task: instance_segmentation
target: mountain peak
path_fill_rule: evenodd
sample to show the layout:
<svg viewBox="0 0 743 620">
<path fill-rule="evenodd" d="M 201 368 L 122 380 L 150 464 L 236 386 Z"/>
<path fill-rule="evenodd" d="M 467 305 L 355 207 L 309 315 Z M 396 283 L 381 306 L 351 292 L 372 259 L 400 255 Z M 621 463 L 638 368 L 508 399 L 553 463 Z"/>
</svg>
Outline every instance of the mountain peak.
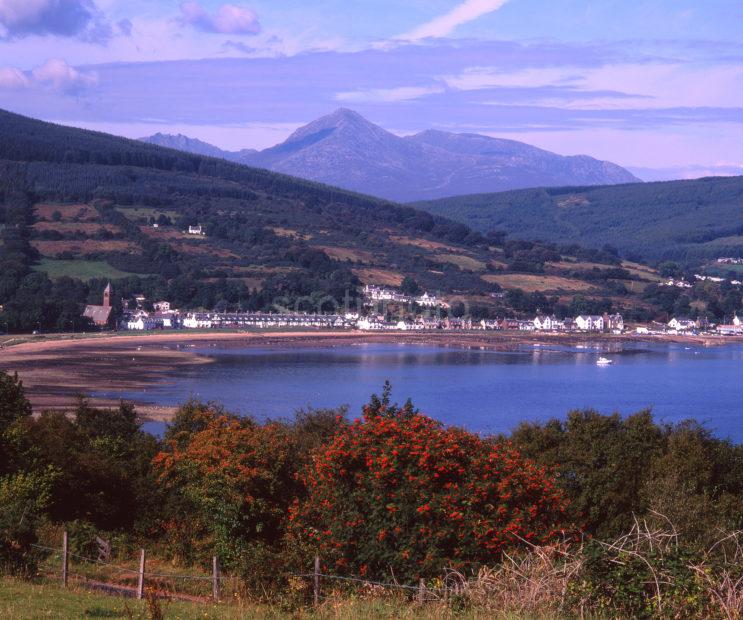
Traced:
<svg viewBox="0 0 743 620">
<path fill-rule="evenodd" d="M 341 107 L 295 130 L 284 142 L 260 151 L 220 152 L 214 147 L 179 136 L 153 136 L 148 141 L 175 148 L 215 156 L 394 200 L 407 201 L 437 198 L 459 194 L 482 193 L 529 187 L 587 185 L 636 182 L 636 178 L 621 167 L 587 157 L 564 157 L 521 142 L 472 133 L 454 133 L 433 128 L 407 137 L 400 137 L 371 122 L 352 109 Z"/>
<path fill-rule="evenodd" d="M 339 107 L 327 116 L 336 119 L 355 121 L 362 121 L 367 123 L 370 122 L 357 112 L 351 109 L 343 107 Z"/>
<path fill-rule="evenodd" d="M 339 108 L 334 111 L 311 122 L 297 129 L 282 143 L 265 151 L 270 157 L 282 154 L 294 153 L 317 144 L 326 145 L 332 143 L 339 146 L 364 149 L 371 143 L 384 143 L 401 139 L 372 123 L 356 112 L 347 108 Z"/>
<path fill-rule="evenodd" d="M 197 139 L 189 137 L 180 133 L 174 134 L 158 132 L 148 137 L 139 138 L 140 141 L 161 146 L 195 153 L 208 156 L 217 157 L 225 157 L 226 153 L 217 147 Z"/>
<path fill-rule="evenodd" d="M 349 128 L 356 131 L 363 129 L 368 129 L 372 128 L 382 130 L 378 127 L 353 110 L 346 108 L 339 108 L 334 111 L 315 120 L 299 128 L 288 138 L 286 142 L 292 142 L 296 137 L 301 139 L 308 135 L 321 130 L 334 129 L 332 130 Z"/>
</svg>

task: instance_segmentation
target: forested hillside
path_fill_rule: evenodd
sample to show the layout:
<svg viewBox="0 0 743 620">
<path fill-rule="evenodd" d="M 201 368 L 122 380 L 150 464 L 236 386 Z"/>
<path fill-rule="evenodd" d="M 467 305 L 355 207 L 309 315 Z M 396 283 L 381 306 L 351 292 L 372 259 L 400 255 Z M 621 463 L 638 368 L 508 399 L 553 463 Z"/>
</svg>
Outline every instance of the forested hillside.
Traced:
<svg viewBox="0 0 743 620">
<path fill-rule="evenodd" d="M 452 299 L 454 314 L 468 313 L 474 318 L 554 312 L 561 316 L 618 311 L 639 321 L 691 309 L 721 316 L 740 307 L 740 295 L 728 300 L 721 291 L 704 289 L 679 298 L 678 292 L 657 290 L 658 273 L 641 265 L 622 261 L 613 249 L 588 250 L 579 246 L 511 240 L 496 232 L 476 232 L 463 224 L 410 207 L 213 158 L 181 152 L 108 135 L 45 123 L 0 111 L 0 328 L 13 331 L 40 329 L 88 329 L 80 317 L 82 303 L 98 303 L 107 280 L 113 281 L 117 311 L 138 292 L 151 300 L 165 299 L 181 309 L 334 311 L 346 305 L 356 306 L 359 286 L 365 283 L 437 292 Z M 188 234 L 189 226 L 200 226 L 204 234 Z"/>
<path fill-rule="evenodd" d="M 545 240 L 560 243 L 579 243 L 596 247 L 611 244 L 627 255 L 651 260 L 666 259 L 696 262 L 721 256 L 743 256 L 743 176 L 737 177 L 713 177 L 694 180 L 593 187 L 546 188 L 463 196 L 415 204 L 430 213 L 453 218 L 481 231 L 500 229 L 515 237 Z"/>
</svg>

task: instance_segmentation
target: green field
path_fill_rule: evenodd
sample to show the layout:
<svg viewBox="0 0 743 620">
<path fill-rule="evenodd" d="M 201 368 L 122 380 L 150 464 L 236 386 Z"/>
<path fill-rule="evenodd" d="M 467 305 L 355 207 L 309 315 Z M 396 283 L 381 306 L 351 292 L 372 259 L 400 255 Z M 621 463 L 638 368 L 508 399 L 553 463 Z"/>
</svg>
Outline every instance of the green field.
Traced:
<svg viewBox="0 0 743 620">
<path fill-rule="evenodd" d="M 117 210 L 130 220 L 138 220 L 141 218 L 145 218 L 149 219 L 151 217 L 156 218 L 161 214 L 173 220 L 177 219 L 178 215 L 178 212 L 173 210 L 164 210 L 148 207 L 116 207 Z"/>
<path fill-rule="evenodd" d="M 270 606 L 251 602 L 234 597 L 229 601 L 218 604 L 193 602 L 164 601 L 160 603 L 164 618 L 168 620 L 261 620 L 306 618 L 319 620 L 326 619 L 398 619 L 453 618 L 452 610 L 434 603 L 422 606 L 395 598 L 336 597 L 331 595 L 318 609 L 277 605 Z M 35 620 L 41 618 L 69 619 L 92 618 L 116 618 L 142 620 L 154 617 L 145 602 L 88 591 L 73 586 L 66 589 L 49 582 L 31 583 L 9 578 L 0 578 L 0 615 L 13 620 Z M 471 610 L 465 613 L 456 613 L 457 618 L 477 620 L 494 617 L 491 612 Z M 501 615 L 502 618 L 516 618 L 510 615 Z"/>
<path fill-rule="evenodd" d="M 70 260 L 42 259 L 39 264 L 34 267 L 35 270 L 44 272 L 52 279 L 66 276 L 74 278 L 78 278 L 86 281 L 96 278 L 103 278 L 116 279 L 130 276 L 135 274 L 122 271 L 111 266 L 106 261 L 82 260 Z"/>
<path fill-rule="evenodd" d="M 28 620 L 42 618 L 76 619 L 81 618 L 123 618 L 143 619 L 151 617 L 144 602 L 121 597 L 95 593 L 74 587 L 65 589 L 58 585 L 47 583 L 32 583 L 6 578 L 0 581 L 0 613 L 3 617 L 15 620 Z M 267 608 L 256 605 L 235 605 L 195 603 L 175 601 L 165 601 L 161 603 L 165 618 L 184 620 L 240 619 L 277 618 L 283 617 Z"/>
</svg>

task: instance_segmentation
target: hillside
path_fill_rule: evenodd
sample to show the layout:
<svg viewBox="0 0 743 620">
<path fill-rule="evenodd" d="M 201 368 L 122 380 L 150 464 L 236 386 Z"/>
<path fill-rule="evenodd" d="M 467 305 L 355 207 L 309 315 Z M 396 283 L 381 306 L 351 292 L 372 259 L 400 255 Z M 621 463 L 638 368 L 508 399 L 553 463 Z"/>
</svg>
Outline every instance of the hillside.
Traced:
<svg viewBox="0 0 743 620">
<path fill-rule="evenodd" d="M 483 235 L 460 223 L 407 206 L 213 158 L 191 154 L 103 134 L 50 124 L 0 111 L 0 324 L 13 331 L 80 328 L 81 303 L 98 303 L 107 280 L 112 280 L 119 304 L 142 292 L 149 300 L 165 299 L 181 309 L 330 311 L 357 306 L 360 285 L 370 284 L 436 291 L 452 302 L 452 312 L 474 317 L 531 316 L 538 311 L 566 316 L 583 313 L 622 312 L 628 320 L 647 320 L 673 313 L 704 313 L 721 318 L 741 307 L 740 299 L 726 298 L 725 291 L 702 288 L 686 292 L 657 286 L 659 274 L 646 266 L 621 260 L 613 252 L 545 242 L 506 239 L 498 233 Z M 188 234 L 189 226 L 200 226 L 204 234 Z"/>
<path fill-rule="evenodd" d="M 370 122 L 351 110 L 339 109 L 298 129 L 282 143 L 264 150 L 221 151 L 214 146 L 187 137 L 158 134 L 142 139 L 147 142 L 200 154 L 206 154 L 394 200 L 407 201 L 429 199 L 460 194 L 550 185 L 623 183 L 637 181 L 636 177 L 617 165 L 585 156 L 562 156 L 519 142 L 472 134 L 459 134 L 429 130 L 410 136 L 400 137 Z"/>
<path fill-rule="evenodd" d="M 558 243 L 576 243 L 598 247 L 610 244 L 625 254 L 652 260 L 666 259 L 699 262 L 721 256 L 743 256 L 743 176 L 733 177 L 712 177 L 703 179 L 594 187 L 566 187 L 463 196 L 429 202 L 420 202 L 414 205 L 433 214 L 454 218 L 482 232 L 497 229 L 519 238 L 540 239 Z"/>
</svg>

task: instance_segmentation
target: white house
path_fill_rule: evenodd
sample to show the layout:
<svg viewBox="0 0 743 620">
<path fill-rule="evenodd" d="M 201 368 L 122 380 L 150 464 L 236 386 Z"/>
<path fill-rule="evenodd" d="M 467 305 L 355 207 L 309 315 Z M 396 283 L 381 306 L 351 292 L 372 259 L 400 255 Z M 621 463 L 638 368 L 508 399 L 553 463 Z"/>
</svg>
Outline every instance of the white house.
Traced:
<svg viewBox="0 0 743 620">
<path fill-rule="evenodd" d="M 542 331 L 556 331 L 564 329 L 565 326 L 563 321 L 558 320 L 555 316 L 538 315 L 533 321 L 534 329 Z"/>
<path fill-rule="evenodd" d="M 171 310 L 171 306 L 170 302 L 163 300 L 153 303 L 154 309 L 159 312 L 167 312 Z"/>
<path fill-rule="evenodd" d="M 202 235 L 206 234 L 204 233 L 201 225 L 197 225 L 195 226 L 189 226 L 188 230 L 188 234 L 197 235 Z"/>
<path fill-rule="evenodd" d="M 133 317 L 127 321 L 126 326 L 127 330 L 137 330 L 139 331 L 156 329 L 163 326 L 162 322 L 154 318 L 141 315 L 136 317 Z"/>
<path fill-rule="evenodd" d="M 680 280 L 674 280 L 673 278 L 669 278 L 664 284 L 665 286 L 683 288 L 692 288 L 692 285 L 682 279 Z"/>
<path fill-rule="evenodd" d="M 212 328 L 213 322 L 208 315 L 200 314 L 189 314 L 184 318 L 182 323 L 183 327 L 188 328 Z"/>
<path fill-rule="evenodd" d="M 392 302 L 406 304 L 413 302 L 425 307 L 448 307 L 445 303 L 434 296 L 426 293 L 418 297 L 413 297 L 394 290 L 374 285 L 365 285 L 362 291 L 364 299 L 367 300 L 367 305 L 373 305 L 368 303 L 369 301 L 374 302 Z"/>
<path fill-rule="evenodd" d="M 716 331 L 721 335 L 739 335 L 743 334 L 743 325 L 737 324 L 731 324 L 727 325 L 717 325 Z"/>
<path fill-rule="evenodd" d="M 442 305 L 435 295 L 430 295 L 426 292 L 425 292 L 414 300 L 419 305 L 423 307 L 436 307 Z"/>
<path fill-rule="evenodd" d="M 176 314 L 169 312 L 157 312 L 150 316 L 155 321 L 159 322 L 160 326 L 167 328 L 172 328 L 176 326 Z"/>
<path fill-rule="evenodd" d="M 387 327 L 385 323 L 376 318 L 372 317 L 365 317 L 360 319 L 357 323 L 357 329 L 368 331 L 369 330 L 381 330 Z"/>
<path fill-rule="evenodd" d="M 603 317 L 598 315 L 580 315 L 575 318 L 575 324 L 577 330 L 584 331 L 603 331 L 605 326 Z"/>
<path fill-rule="evenodd" d="M 417 330 L 423 329 L 423 325 L 416 322 L 410 322 L 403 320 L 397 322 L 395 329 L 404 331 Z"/>
<path fill-rule="evenodd" d="M 685 318 L 678 318 L 674 317 L 669 321 L 668 326 L 670 329 L 678 331 L 688 331 L 693 330 L 697 328 L 697 323 L 691 319 Z"/>
</svg>

